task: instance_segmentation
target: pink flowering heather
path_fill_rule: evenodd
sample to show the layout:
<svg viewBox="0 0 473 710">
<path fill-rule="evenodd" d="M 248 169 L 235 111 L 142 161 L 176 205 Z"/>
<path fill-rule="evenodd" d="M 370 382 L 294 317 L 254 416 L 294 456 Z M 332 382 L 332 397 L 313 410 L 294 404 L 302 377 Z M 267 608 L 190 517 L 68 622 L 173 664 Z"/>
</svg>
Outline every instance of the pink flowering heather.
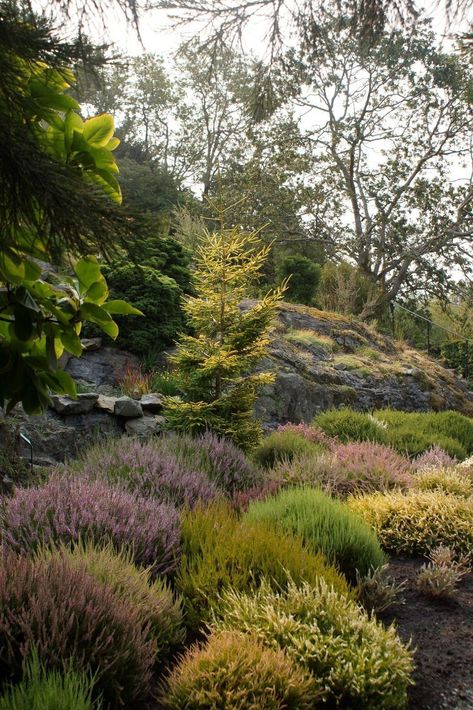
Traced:
<svg viewBox="0 0 473 710">
<path fill-rule="evenodd" d="M 358 480 L 360 489 L 377 490 L 383 490 L 399 486 L 405 488 L 409 486 L 411 481 L 412 466 L 409 460 L 398 453 L 390 447 L 375 443 L 367 442 L 352 442 L 345 444 L 339 444 L 333 447 L 332 451 L 335 459 L 346 473 L 350 473 L 350 479 Z"/>
<path fill-rule="evenodd" d="M 439 469 L 452 467 L 457 463 L 456 459 L 451 457 L 448 453 L 438 446 L 433 446 L 415 459 L 413 462 L 413 466 L 416 471 L 421 471 L 431 469 Z"/>
<path fill-rule="evenodd" d="M 152 567 L 154 575 L 172 573 L 177 563 L 180 543 L 180 527 L 178 511 L 173 507 L 144 497 L 139 494 L 118 489 L 103 481 L 91 481 L 84 477 L 76 478 L 55 475 L 43 486 L 16 490 L 12 498 L 5 500 L 1 529 L 3 545 L 15 551 L 29 553 L 40 545 L 61 542 L 68 544 L 80 540 L 101 543 L 109 539 L 117 549 L 124 548 L 130 550 L 136 564 Z"/>
<path fill-rule="evenodd" d="M 106 707 L 142 707 L 153 691 L 153 668 L 157 651 L 156 644 L 142 623 L 138 612 L 134 606 L 123 601 L 114 592 L 87 573 L 85 567 L 71 567 L 65 558 L 54 558 L 47 561 L 15 556 L 9 553 L 2 556 L 0 568 L 0 645 L 2 652 L 0 659 L 0 682 L 21 676 L 22 666 L 30 651 L 35 648 L 44 667 L 63 671 L 70 668 L 94 676 L 94 690 L 101 695 Z"/>
<path fill-rule="evenodd" d="M 290 431 L 315 444 L 318 444 L 330 448 L 337 443 L 336 439 L 329 436 L 319 427 L 314 426 L 304 423 L 295 424 L 291 423 L 287 423 L 278 427 L 276 431 Z"/>
<path fill-rule="evenodd" d="M 72 468 L 89 477 L 104 479 L 114 484 L 120 483 L 130 490 L 155 499 L 178 506 L 194 507 L 198 501 L 209 502 L 215 499 L 219 494 L 217 484 L 211 480 L 205 471 L 200 470 L 198 464 L 178 459 L 172 451 L 151 442 L 143 442 L 137 439 L 123 437 L 99 444 L 89 450 L 82 461 Z"/>
</svg>

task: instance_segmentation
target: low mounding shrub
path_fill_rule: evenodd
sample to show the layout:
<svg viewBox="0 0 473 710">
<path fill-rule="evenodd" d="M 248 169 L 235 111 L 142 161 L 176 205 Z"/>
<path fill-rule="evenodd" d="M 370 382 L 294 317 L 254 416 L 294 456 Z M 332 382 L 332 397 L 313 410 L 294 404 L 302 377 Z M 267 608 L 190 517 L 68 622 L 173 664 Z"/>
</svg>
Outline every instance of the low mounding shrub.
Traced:
<svg viewBox="0 0 473 710">
<path fill-rule="evenodd" d="M 320 445 L 328 449 L 336 442 L 335 440 L 326 435 L 322 429 L 318 427 L 304 423 L 295 424 L 291 423 L 287 423 L 278 427 L 276 431 L 279 432 L 285 432 L 289 431 L 294 433 L 311 442 L 311 443 Z"/>
<path fill-rule="evenodd" d="M 344 707 L 353 710 L 393 710 L 403 707 L 407 699 L 407 690 L 413 665 L 410 651 L 400 642 L 393 627 L 385 628 L 359 608 L 357 604 L 331 589 L 322 578 L 313 585 L 306 583 L 299 587 L 291 583 L 286 591 L 275 591 L 265 582 L 251 596 L 231 589 L 224 593 L 214 624 L 217 630 L 236 629 L 249 634 L 256 634 L 269 648 L 281 648 L 292 659 L 311 671 L 321 696 L 320 705 L 324 707 Z"/>
<path fill-rule="evenodd" d="M 473 552 L 473 501 L 465 499 L 438 491 L 411 491 L 405 495 L 400 492 L 380 493 L 349 499 L 348 504 L 351 510 L 374 529 L 384 549 L 394 554 L 417 555 L 427 555 L 432 548 L 441 545 L 449 546 L 458 554 L 468 554 Z"/>
<path fill-rule="evenodd" d="M 243 491 L 258 484 L 262 481 L 262 473 L 250 461 L 243 451 L 236 446 L 233 442 L 212 432 L 208 431 L 194 438 L 188 435 L 172 435 L 160 438 L 153 444 L 161 451 L 165 452 L 174 457 L 184 466 L 188 468 L 195 467 L 206 474 L 211 481 L 222 491 L 229 494 L 239 491 Z"/>
<path fill-rule="evenodd" d="M 326 448 L 323 445 L 312 442 L 297 432 L 290 430 L 278 430 L 265 437 L 259 446 L 255 450 L 253 455 L 256 462 L 261 466 L 267 468 L 271 468 L 277 463 L 283 460 L 290 461 L 295 457 L 305 454 L 322 454 Z"/>
<path fill-rule="evenodd" d="M 322 555 L 312 554 L 300 541 L 288 533 L 278 532 L 262 523 L 240 520 L 226 505 L 215 505 L 206 509 L 199 507 L 184 514 L 182 523 L 183 541 L 181 562 L 175 581 L 176 587 L 182 595 L 185 609 L 185 622 L 194 632 L 209 619 L 212 606 L 217 602 L 219 593 L 229 587 L 247 592 L 259 585 L 260 578 L 265 577 L 279 588 L 287 584 L 289 574 L 297 583 L 304 579 L 312 583 L 321 575 L 342 594 L 347 592 L 346 581 L 332 568 L 327 566 Z"/>
<path fill-rule="evenodd" d="M 40 546 L 63 542 L 68 545 L 81 539 L 101 544 L 109 539 L 116 549 L 125 548 L 131 551 L 135 563 L 152 568 L 153 574 L 165 574 L 173 572 L 177 562 L 180 539 L 179 516 L 175 508 L 141 496 L 137 494 L 117 489 L 102 481 L 91 481 L 85 478 L 60 477 L 56 475 L 43 486 L 16 490 L 14 496 L 5 501 L 0 528 L 3 544 L 14 551 L 29 553 Z"/>
<path fill-rule="evenodd" d="M 449 456 L 462 460 L 466 455 L 466 451 L 458 440 L 435 433 L 426 432 L 417 429 L 414 423 L 391 429 L 389 426 L 386 432 L 386 442 L 402 454 L 411 457 L 418 457 L 425 452 L 437 445 L 446 451 Z"/>
<path fill-rule="evenodd" d="M 275 496 L 264 501 L 251 503 L 245 516 L 246 520 L 263 522 L 280 530 L 284 530 L 300 536 L 309 548 L 324 555 L 328 561 L 336 565 L 349 581 L 356 582 L 356 572 L 364 576 L 372 568 L 377 568 L 385 563 L 385 558 L 375 534 L 342 502 L 332 499 L 320 490 L 307 488 L 283 490 Z"/>
<path fill-rule="evenodd" d="M 156 642 L 157 648 L 156 662 L 158 666 L 157 670 L 162 670 L 162 664 L 168 662 L 175 651 L 182 647 L 185 639 L 181 603 L 179 599 L 175 599 L 166 581 L 160 578 L 151 580 L 149 570 L 136 568 L 129 552 L 116 552 L 110 544 L 105 547 L 99 548 L 89 543 L 80 543 L 72 548 L 62 546 L 55 550 L 45 548 L 39 552 L 39 559 L 64 558 L 72 568 L 83 568 L 99 582 L 114 592 L 117 598 L 124 601 L 136 610 L 146 634 Z"/>
<path fill-rule="evenodd" d="M 454 411 L 445 411 L 441 412 L 433 412 L 429 413 L 428 418 L 429 426 L 433 432 L 437 432 L 442 435 L 459 441 L 466 450 L 467 455 L 473 453 L 473 419 Z"/>
<path fill-rule="evenodd" d="M 136 610 L 87 573 L 85 568 L 72 568 L 64 558 L 39 561 L 5 554 L 0 569 L 0 644 L 2 651 L 0 662 L 0 679 L 18 679 L 25 659 L 34 647 L 47 670 L 73 671 L 84 672 L 94 678 L 94 692 L 102 695 L 104 702 L 117 706 L 134 707 L 148 697 L 152 689 L 152 671 L 155 661 L 156 645 L 145 633 Z"/>
<path fill-rule="evenodd" d="M 473 479 L 467 476 L 461 474 L 461 469 L 427 469 L 418 473 L 414 478 L 414 488 L 423 491 L 438 491 L 468 498 L 473 495 Z"/>
<path fill-rule="evenodd" d="M 217 710 L 222 707 L 228 710 L 246 710 L 250 709 L 273 710 L 310 710 L 315 707 L 318 695 L 315 681 L 308 672 L 301 668 L 279 649 L 265 647 L 256 637 L 234 631 L 225 631 L 211 634 L 204 645 L 192 647 L 170 674 L 162 705 L 170 710 Z"/>
<path fill-rule="evenodd" d="M 119 484 L 146 497 L 152 497 L 160 501 L 176 505 L 193 507 L 199 500 L 210 501 L 216 498 L 219 493 L 215 483 L 211 482 L 207 474 L 199 468 L 198 463 L 177 461 L 176 456 L 151 442 L 144 442 L 137 439 L 125 437 L 102 442 L 88 450 L 82 461 L 72 467 L 81 474 L 93 479 L 104 479 L 113 484 Z"/>
<path fill-rule="evenodd" d="M 24 665 L 24 676 L 21 683 L 10 688 L 0 699 L 0 710 L 95 710 L 99 710 L 101 703 L 92 699 L 93 684 L 87 675 L 68 670 L 63 673 L 56 671 L 46 671 L 42 668 L 37 653 L 33 652 Z"/>
<path fill-rule="evenodd" d="M 442 449 L 437 444 L 413 460 L 413 468 L 417 471 L 423 471 L 429 469 L 438 469 L 451 467 L 456 464 L 456 460 L 450 456 Z"/>
<path fill-rule="evenodd" d="M 359 412 L 346 408 L 342 409 L 331 409 L 316 416 L 314 420 L 314 424 L 322 429 L 328 436 L 338 438 L 341 442 L 356 441 L 371 441 L 382 443 L 386 441 L 385 429 L 381 423 L 368 414 Z"/>
<path fill-rule="evenodd" d="M 453 551 L 449 548 L 444 546 L 440 546 L 431 551 L 429 555 L 429 562 L 423 565 L 418 572 L 416 579 L 416 588 L 422 593 L 428 596 L 439 599 L 452 597 L 456 590 L 457 585 L 465 574 L 470 571 L 469 563 L 469 559 L 464 559 L 456 560 Z"/>
</svg>

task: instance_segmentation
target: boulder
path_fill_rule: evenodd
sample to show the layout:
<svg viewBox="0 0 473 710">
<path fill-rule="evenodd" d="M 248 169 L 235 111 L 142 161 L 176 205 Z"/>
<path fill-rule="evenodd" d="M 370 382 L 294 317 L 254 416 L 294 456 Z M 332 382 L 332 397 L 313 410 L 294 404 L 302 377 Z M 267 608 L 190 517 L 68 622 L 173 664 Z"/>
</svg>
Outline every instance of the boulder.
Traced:
<svg viewBox="0 0 473 710">
<path fill-rule="evenodd" d="M 140 403 L 144 412 L 149 412 L 154 414 L 158 413 L 162 410 L 163 406 L 162 397 L 157 393 L 150 393 L 142 396 L 140 400 Z"/>
<path fill-rule="evenodd" d="M 124 396 L 116 399 L 114 407 L 114 412 L 115 416 L 126 418 L 132 418 L 143 417 L 143 410 L 141 405 L 138 401 L 126 396 Z"/>
<path fill-rule="evenodd" d="M 147 415 L 136 419 L 128 419 L 125 424 L 126 433 L 131 436 L 142 437 L 143 438 L 158 434 L 163 430 L 164 424 L 164 417 L 157 415 Z"/>
<path fill-rule="evenodd" d="M 115 406 L 116 400 L 117 402 L 117 397 L 109 396 L 100 394 L 95 404 L 95 408 L 102 411 L 106 412 L 110 414 L 114 414 Z"/>
<path fill-rule="evenodd" d="M 65 416 L 85 414 L 91 411 L 94 407 L 98 399 L 98 394 L 94 393 L 82 393 L 77 395 L 77 399 L 72 399 L 66 396 L 52 395 L 51 400 L 53 409 L 59 414 Z"/>
</svg>

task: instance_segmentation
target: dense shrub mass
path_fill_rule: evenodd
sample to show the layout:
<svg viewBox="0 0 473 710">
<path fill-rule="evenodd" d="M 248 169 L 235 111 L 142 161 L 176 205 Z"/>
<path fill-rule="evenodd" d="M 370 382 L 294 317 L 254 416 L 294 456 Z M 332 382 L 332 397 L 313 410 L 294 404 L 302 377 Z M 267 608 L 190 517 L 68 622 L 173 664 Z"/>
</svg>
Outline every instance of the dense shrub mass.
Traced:
<svg viewBox="0 0 473 710">
<path fill-rule="evenodd" d="M 372 568 L 380 567 L 386 560 L 374 533 L 342 502 L 332 499 L 320 490 L 304 488 L 284 490 L 266 501 L 250 503 L 245 520 L 263 522 L 276 528 L 299 535 L 308 546 L 315 551 L 323 553 L 328 560 L 336 565 L 350 581 L 355 582 L 357 570 L 363 576 Z"/>
<path fill-rule="evenodd" d="M 203 472 L 222 491 L 229 494 L 248 489 L 262 482 L 262 474 L 241 450 L 230 440 L 208 431 L 194 438 L 188 435 L 172 435 L 160 438 L 154 444 L 160 452 L 164 452 L 176 458 L 178 462 L 188 469 L 194 467 Z"/>
<path fill-rule="evenodd" d="M 417 471 L 423 471 L 429 469 L 433 469 L 448 468 L 456 464 L 456 460 L 450 456 L 442 449 L 437 445 L 435 445 L 413 460 L 413 468 Z"/>
<path fill-rule="evenodd" d="M 331 447 L 336 441 L 325 434 L 325 433 L 321 428 L 311 425 L 302 422 L 298 424 L 289 423 L 279 426 L 276 431 L 279 432 L 292 432 L 302 437 L 315 444 L 319 444 L 327 449 Z"/>
<path fill-rule="evenodd" d="M 76 542 L 80 539 L 100 544 L 110 539 L 116 549 L 125 548 L 131 550 L 135 563 L 152 567 L 153 574 L 173 572 L 177 563 L 180 538 L 179 516 L 175 508 L 135 494 L 117 489 L 102 481 L 91 481 L 85 478 L 60 477 L 56 475 L 43 486 L 17 490 L 12 498 L 6 500 L 0 526 L 3 544 L 15 551 L 29 553 L 43 544 Z"/>
<path fill-rule="evenodd" d="M 102 694 L 104 701 L 117 705 L 133 707 L 148 696 L 152 688 L 152 669 L 155 661 L 156 645 L 145 633 L 136 610 L 87 573 L 85 569 L 71 567 L 65 558 L 33 562 L 28 559 L 7 554 L 3 558 L 0 570 L 0 644 L 2 651 L 0 662 L 0 679 L 19 678 L 24 659 L 34 647 L 46 669 L 73 670 L 89 673 L 94 676 L 95 691 Z"/>
<path fill-rule="evenodd" d="M 293 659 L 311 671 L 321 696 L 320 707 L 343 707 L 352 710 L 384 710 L 402 708 L 407 700 L 407 688 L 413 664 L 410 652 L 400 642 L 393 627 L 385 628 L 359 608 L 357 604 L 330 588 L 322 578 L 315 585 L 303 584 L 300 588 L 291 583 L 286 591 L 274 591 L 265 581 L 253 595 L 230 590 L 225 592 L 214 623 L 217 630 L 236 629 L 249 634 L 256 634 L 269 648 L 281 648 Z"/>
<path fill-rule="evenodd" d="M 473 479 L 466 475 L 461 473 L 461 469 L 425 469 L 414 476 L 414 488 L 425 491 L 429 490 L 434 491 L 440 491 L 445 493 L 449 493 L 467 498 L 473 495 Z"/>
<path fill-rule="evenodd" d="M 382 424 L 374 418 L 367 414 L 347 409 L 331 409 L 316 416 L 314 420 L 315 425 L 321 428 L 328 436 L 338 438 L 341 442 L 358 441 L 372 441 L 380 443 L 384 443 L 386 439 L 385 429 Z"/>
<path fill-rule="evenodd" d="M 347 584 L 334 569 L 326 565 L 322 554 L 313 554 L 301 544 L 300 540 L 287 533 L 278 532 L 261 522 L 241 521 L 223 504 L 205 509 L 200 507 L 184 514 L 182 524 L 183 536 L 181 564 L 174 582 L 182 595 L 185 609 L 185 623 L 195 631 L 209 618 L 211 609 L 217 601 L 218 595 L 222 590 L 230 587 L 244 592 L 255 588 L 263 576 L 271 583 L 280 588 L 287 585 L 289 574 L 297 583 L 304 579 L 311 583 L 322 576 L 341 593 L 347 593 Z"/>
<path fill-rule="evenodd" d="M 191 648 L 172 672 L 163 700 L 164 707 L 173 710 L 218 710 L 222 708 L 229 710 L 310 710 L 315 707 L 318 695 L 315 681 L 308 672 L 301 668 L 279 649 L 265 647 L 256 637 L 234 631 L 225 631 L 211 634 L 204 645 Z"/>
<path fill-rule="evenodd" d="M 290 430 L 278 430 L 265 437 L 254 453 L 254 458 L 258 464 L 266 468 L 270 468 L 280 461 L 285 460 L 289 461 L 298 456 L 314 453 L 323 453 L 324 449 L 323 445 L 311 442 L 310 440 L 302 436 L 297 432 Z"/>
<path fill-rule="evenodd" d="M 34 651 L 24 665 L 24 677 L 19 684 L 10 688 L 0 699 L 0 710 L 97 710 L 102 705 L 93 701 L 92 696 L 93 683 L 86 674 L 68 670 L 63 673 L 53 670 L 46 671 L 41 665 L 36 651 Z"/>
<path fill-rule="evenodd" d="M 135 609 L 146 634 L 156 642 L 157 650 L 156 658 L 157 670 L 162 670 L 163 663 L 167 663 L 176 650 L 182 647 L 185 639 L 182 610 L 180 600 L 175 598 L 166 581 L 161 578 L 152 580 L 149 570 L 137 568 L 132 562 L 131 553 L 116 552 L 110 544 L 105 547 L 96 547 L 89 543 L 80 543 L 71 548 L 62 546 L 54 551 L 44 547 L 40 552 L 40 559 L 65 559 L 73 569 L 84 569 L 99 582 L 112 591 L 118 599 L 122 600 Z"/>
<path fill-rule="evenodd" d="M 216 498 L 219 494 L 216 484 L 212 482 L 206 472 L 199 468 L 198 462 L 178 460 L 172 452 L 148 442 L 126 437 L 116 440 L 112 440 L 100 443 L 88 450 L 82 461 L 72 468 L 91 479 L 102 478 L 113 484 L 122 484 L 131 491 L 135 491 L 143 496 L 155 498 L 159 501 L 176 505 L 193 507 L 199 500 L 210 501 Z"/>
<path fill-rule="evenodd" d="M 468 554 L 473 552 L 473 501 L 438 491 L 412 491 L 407 494 L 398 492 L 378 493 L 349 500 L 349 508 L 374 529 L 384 549 L 395 554 L 418 555 L 427 555 L 432 548 L 442 545 L 450 547 L 458 554 Z"/>
<path fill-rule="evenodd" d="M 432 432 L 426 432 L 419 428 L 412 422 L 411 424 L 407 423 L 395 428 L 388 427 L 386 434 L 386 442 L 404 455 L 411 457 L 417 457 L 437 445 L 447 452 L 449 456 L 460 460 L 464 459 L 466 455 L 466 451 L 460 442 L 456 439 Z"/>
</svg>

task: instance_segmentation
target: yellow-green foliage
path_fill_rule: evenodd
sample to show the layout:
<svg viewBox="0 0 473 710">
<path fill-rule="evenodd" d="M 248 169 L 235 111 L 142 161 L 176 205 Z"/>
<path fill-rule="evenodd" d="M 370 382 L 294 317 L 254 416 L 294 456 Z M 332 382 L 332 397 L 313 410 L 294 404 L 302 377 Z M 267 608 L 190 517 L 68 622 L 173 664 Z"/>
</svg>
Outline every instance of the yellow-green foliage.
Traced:
<svg viewBox="0 0 473 710">
<path fill-rule="evenodd" d="M 101 548 L 94 547 L 91 543 L 78 544 L 72 548 L 62 547 L 52 550 L 44 548 L 37 554 L 42 558 L 49 558 L 59 555 L 66 558 L 69 564 L 73 566 L 84 567 L 90 575 L 111 589 L 119 599 L 131 604 L 139 613 L 143 625 L 148 627 L 150 636 L 156 640 L 158 649 L 157 660 L 158 664 L 167 662 L 172 654 L 183 645 L 185 638 L 185 631 L 183 624 L 181 602 L 175 599 L 165 580 L 158 578 L 152 581 L 148 570 L 135 568 L 130 554 L 124 551 L 117 553 L 110 544 Z"/>
<path fill-rule="evenodd" d="M 167 688 L 163 694 L 163 706 L 170 710 L 309 710 L 316 707 L 318 695 L 315 680 L 279 649 L 266 648 L 256 637 L 234 631 L 224 631 L 211 634 L 204 645 L 192 647 L 170 674 Z"/>
<path fill-rule="evenodd" d="M 321 575 L 341 593 L 347 593 L 347 584 L 334 568 L 328 566 L 321 554 L 312 554 L 300 541 L 289 533 L 277 531 L 261 522 L 241 520 L 224 504 L 217 504 L 207 508 L 199 507 L 191 512 L 184 512 L 182 520 L 182 532 L 183 542 L 181 563 L 176 578 L 176 586 L 182 595 L 185 608 L 185 622 L 191 629 L 196 630 L 209 619 L 211 607 L 218 601 L 218 594 L 229 587 L 245 592 L 257 587 L 261 578 L 266 576 L 276 587 L 286 587 L 289 575 L 298 583 L 304 579 L 313 584 Z"/>
<path fill-rule="evenodd" d="M 270 468 L 282 461 L 290 461 L 296 457 L 303 455 L 313 455 L 322 454 L 326 448 L 323 445 L 314 443 L 293 431 L 286 431 L 282 430 L 273 432 L 265 437 L 254 452 L 253 457 L 258 464 L 266 468 Z"/>
<path fill-rule="evenodd" d="M 413 478 L 413 487 L 419 490 L 439 491 L 467 498 L 473 495 L 473 480 L 467 475 L 461 473 L 461 469 L 429 469 L 416 474 Z"/>
<path fill-rule="evenodd" d="M 236 629 L 249 634 L 256 634 L 268 647 L 284 649 L 288 656 L 312 672 L 321 696 L 320 706 L 328 708 L 349 708 L 353 710 L 392 710 L 403 707 L 407 698 L 406 693 L 413 665 L 410 652 L 399 640 L 393 627 L 385 628 L 373 618 L 369 617 L 355 602 L 340 595 L 328 586 L 324 580 L 320 579 L 313 586 L 306 584 L 299 587 L 291 583 L 286 591 L 274 591 L 265 580 L 259 589 L 250 595 L 229 589 L 224 595 L 213 625 L 219 630 Z"/>
<path fill-rule="evenodd" d="M 357 572 L 364 576 L 372 568 L 380 567 L 385 561 L 385 557 L 375 536 L 369 526 L 365 524 L 343 503 L 330 497 L 319 490 L 307 488 L 281 490 L 276 496 L 263 501 L 254 501 L 250 505 L 246 516 L 247 520 L 263 522 L 279 530 L 283 530 L 300 536 L 313 551 L 323 553 L 329 561 L 336 565 L 350 581 L 355 582 Z"/>
<path fill-rule="evenodd" d="M 285 334 L 285 339 L 289 341 L 309 348 L 312 347 L 320 348 L 328 353 L 333 352 L 335 343 L 330 337 L 316 334 L 314 331 L 301 329 L 291 329 Z"/>
<path fill-rule="evenodd" d="M 384 549 L 392 554 L 425 555 L 434 547 L 441 545 L 449 546 L 458 554 L 468 554 L 473 552 L 473 499 L 465 499 L 438 491 L 412 491 L 406 494 L 400 492 L 380 493 L 349 499 L 348 506 L 374 529 Z"/>
</svg>

